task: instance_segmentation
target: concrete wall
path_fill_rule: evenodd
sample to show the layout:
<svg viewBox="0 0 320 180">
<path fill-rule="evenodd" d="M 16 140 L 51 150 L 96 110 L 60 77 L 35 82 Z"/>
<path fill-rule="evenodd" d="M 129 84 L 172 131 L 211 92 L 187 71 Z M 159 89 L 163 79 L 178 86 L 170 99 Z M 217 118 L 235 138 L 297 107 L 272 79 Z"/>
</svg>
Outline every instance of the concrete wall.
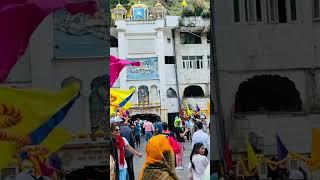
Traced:
<svg viewBox="0 0 320 180">
<path fill-rule="evenodd" d="M 217 47 L 216 51 L 220 81 L 220 87 L 222 106 L 225 122 L 225 129 L 227 136 L 231 134 L 234 139 L 233 145 L 236 150 L 243 150 L 244 140 L 247 136 L 249 132 L 255 132 L 264 138 L 264 154 L 275 154 L 275 133 L 278 132 L 284 142 L 287 146 L 289 150 L 301 153 L 310 153 L 311 129 L 314 127 L 319 127 L 317 120 L 320 116 L 313 112 L 309 113 L 310 104 L 318 94 L 319 82 L 319 57 L 320 27 L 319 23 L 314 23 L 312 15 L 313 10 L 312 1 L 296 1 L 297 5 L 297 21 L 283 24 L 277 23 L 270 23 L 266 21 L 266 14 L 263 8 L 262 15 L 263 22 L 251 22 L 249 23 L 245 21 L 245 12 L 244 1 L 240 1 L 240 12 L 241 22 L 238 23 L 234 22 L 233 1 L 215 1 L 216 15 L 215 34 Z M 280 115 L 270 115 L 264 114 L 260 115 L 244 114 L 240 119 L 232 120 L 232 113 L 234 102 L 234 98 L 240 83 L 255 75 L 278 75 L 289 78 L 294 83 L 296 88 L 299 92 L 303 107 L 303 112 L 299 114 L 284 113 Z M 311 68 L 314 73 L 314 83 L 310 78 L 310 72 Z M 264 2 L 261 6 L 265 7 Z"/>
<path fill-rule="evenodd" d="M 248 24 L 250 23 L 245 22 L 244 13 L 244 1 L 240 1 L 241 5 L 241 23 L 233 23 L 233 1 L 218 1 L 216 4 L 216 32 L 217 54 L 220 70 L 255 70 L 301 68 L 312 67 L 314 63 L 313 54 L 314 56 L 313 41 L 313 35 L 320 35 L 313 33 L 312 14 L 312 2 L 306 3 L 297 1 L 298 17 L 298 21 L 293 23 L 279 24 L 268 23 L 264 22 L 260 23 L 255 22 Z"/>
<path fill-rule="evenodd" d="M 78 133 L 82 131 L 90 132 L 89 96 L 91 92 L 90 87 L 91 81 L 95 78 L 106 74 L 107 64 L 105 58 L 99 59 L 79 59 L 73 60 L 69 59 L 61 60 L 55 60 L 53 57 L 53 31 L 52 16 L 49 16 L 39 27 L 32 38 L 30 44 L 30 54 L 32 74 L 32 87 L 54 90 L 60 90 L 61 82 L 68 77 L 73 76 L 79 79 L 82 83 L 81 96 L 74 106 L 70 111 L 62 124 L 65 128 L 73 132 Z"/>
<path fill-rule="evenodd" d="M 180 33 L 181 32 L 177 31 L 175 32 L 176 42 L 175 40 L 176 46 L 176 56 L 178 75 L 178 79 L 179 83 L 185 84 L 202 83 L 210 83 L 210 69 L 208 68 L 207 57 L 210 53 L 210 44 L 207 43 L 206 37 L 202 37 L 202 44 L 181 44 L 180 41 Z M 182 56 L 203 56 L 203 69 L 183 69 L 182 62 Z"/>
<path fill-rule="evenodd" d="M 312 128 L 320 128 L 320 124 L 319 120 L 320 116 L 319 114 L 315 115 L 293 114 L 281 114 L 277 115 L 248 115 L 235 120 L 235 133 L 234 137 L 237 138 L 233 141 L 237 145 L 233 147 L 234 152 L 243 151 L 245 150 L 245 143 L 248 133 L 252 132 L 256 133 L 258 137 L 263 137 L 264 142 L 264 146 L 263 153 L 267 155 L 277 154 L 276 143 L 275 137 L 277 132 L 282 141 L 289 151 L 293 152 L 302 153 L 310 153 L 311 148 L 312 132 Z"/>
</svg>

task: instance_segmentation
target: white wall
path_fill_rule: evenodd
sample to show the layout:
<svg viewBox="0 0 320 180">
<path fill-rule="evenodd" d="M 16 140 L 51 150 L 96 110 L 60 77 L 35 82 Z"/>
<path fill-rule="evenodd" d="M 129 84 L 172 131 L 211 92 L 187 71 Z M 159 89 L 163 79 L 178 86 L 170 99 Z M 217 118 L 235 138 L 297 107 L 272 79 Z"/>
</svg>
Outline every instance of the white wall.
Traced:
<svg viewBox="0 0 320 180">
<path fill-rule="evenodd" d="M 174 53 L 174 40 L 172 36 L 172 30 L 170 29 L 164 29 L 164 43 L 166 43 L 162 46 L 164 46 L 165 56 L 172 56 L 176 55 Z M 170 39 L 170 42 L 168 42 L 168 39 Z"/>
<path fill-rule="evenodd" d="M 235 128 L 236 132 L 234 137 L 242 140 L 237 142 L 237 146 L 233 146 L 233 149 L 237 151 L 241 150 L 245 150 L 245 141 L 248 136 L 248 133 L 252 132 L 256 133 L 258 137 L 264 137 L 264 154 L 277 154 L 276 147 L 276 140 L 275 136 L 277 132 L 278 133 L 282 141 L 289 151 L 299 153 L 310 153 L 311 148 L 312 132 L 312 128 L 320 128 L 320 123 L 319 121 L 320 115 L 310 115 L 296 114 L 296 115 L 285 114 L 283 115 L 247 115 L 241 119 L 237 119 L 235 123 Z"/>
<path fill-rule="evenodd" d="M 25 83 L 30 84 L 31 84 L 31 71 L 30 56 L 30 52 L 29 48 L 28 48 L 23 56 L 20 58 L 19 59 L 14 67 L 13 67 L 6 80 L 6 82 L 13 82 L 25 84 Z"/>
<path fill-rule="evenodd" d="M 31 65 L 32 73 L 32 86 L 34 87 L 52 90 L 60 90 L 61 82 L 72 75 L 82 81 L 81 96 L 66 117 L 62 124 L 68 130 L 78 133 L 82 131 L 86 131 L 90 133 L 89 97 L 90 93 L 90 84 L 93 79 L 106 73 L 107 67 L 106 59 L 102 58 L 102 59 L 59 60 L 53 60 L 53 31 L 52 16 L 49 16 L 40 26 L 32 38 L 30 44 Z"/>
<path fill-rule="evenodd" d="M 298 68 L 312 67 L 314 63 L 313 55 L 314 53 L 312 41 L 313 35 L 312 15 L 311 2 L 306 3 L 297 1 L 298 18 L 298 22 L 284 24 L 256 23 L 249 23 L 245 22 L 244 1 L 240 1 L 241 5 L 241 23 L 233 23 L 233 1 L 220 1 L 216 3 L 216 33 L 217 57 L 220 70 L 256 70 Z M 314 36 L 320 36 L 317 32 Z"/>
<path fill-rule="evenodd" d="M 202 44 L 180 44 L 180 34 L 177 30 L 176 33 L 176 49 L 177 49 L 176 53 L 176 57 L 178 73 L 178 77 L 179 83 L 187 84 L 200 83 L 210 83 L 210 69 L 208 68 L 207 57 L 210 53 L 210 44 L 208 44 L 205 37 L 202 37 Z M 203 56 L 203 69 L 183 69 L 182 62 L 182 56 Z"/>
</svg>

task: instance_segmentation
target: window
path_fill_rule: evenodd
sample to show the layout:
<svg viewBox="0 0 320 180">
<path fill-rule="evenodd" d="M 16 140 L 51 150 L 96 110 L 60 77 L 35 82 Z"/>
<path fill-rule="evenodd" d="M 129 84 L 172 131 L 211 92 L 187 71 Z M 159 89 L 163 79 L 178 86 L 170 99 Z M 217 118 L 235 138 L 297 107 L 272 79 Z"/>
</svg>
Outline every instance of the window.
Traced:
<svg viewBox="0 0 320 180">
<path fill-rule="evenodd" d="M 185 32 L 181 32 L 180 35 L 180 43 L 183 44 L 201 44 L 201 33 L 197 33 Z"/>
<path fill-rule="evenodd" d="M 175 57 L 173 56 L 165 56 L 165 64 L 175 64 Z"/>
<path fill-rule="evenodd" d="M 170 87 L 167 91 L 167 97 L 170 98 L 177 98 L 177 94 L 175 90 L 174 89 Z"/>
<path fill-rule="evenodd" d="M 257 21 L 262 21 L 261 6 L 261 0 L 256 0 L 256 9 Z"/>
<path fill-rule="evenodd" d="M 211 39 L 211 33 L 209 32 L 208 31 L 206 35 L 207 39 L 207 43 L 210 43 Z"/>
<path fill-rule="evenodd" d="M 314 20 L 316 21 L 320 20 L 320 11 L 319 13 L 320 10 L 319 5 L 319 3 L 320 5 L 319 0 L 314 0 Z"/>
<path fill-rule="evenodd" d="M 240 13 L 239 4 L 239 0 L 234 0 L 234 22 L 240 22 Z"/>
<path fill-rule="evenodd" d="M 206 68 L 210 69 L 210 55 L 208 55 L 207 58 L 207 65 L 208 67 Z"/>
<path fill-rule="evenodd" d="M 245 0 L 245 7 L 246 21 L 248 22 L 252 22 L 256 21 L 257 22 L 261 22 L 262 20 L 262 4 L 261 0 Z"/>
<path fill-rule="evenodd" d="M 254 9 L 253 0 L 245 0 L 245 6 L 246 14 L 246 18 L 247 22 L 251 22 L 254 21 Z"/>
<path fill-rule="evenodd" d="M 286 0 L 278 0 L 278 13 L 279 23 L 287 23 L 287 19 Z"/>
<path fill-rule="evenodd" d="M 291 19 L 292 21 L 296 21 L 297 20 L 296 5 L 296 0 L 290 0 L 290 4 L 291 14 Z"/>
<path fill-rule="evenodd" d="M 202 69 L 203 67 L 203 57 L 201 56 L 182 56 L 182 63 L 183 69 Z"/>
<path fill-rule="evenodd" d="M 118 39 L 113 36 L 110 36 L 110 46 L 113 47 L 118 47 Z"/>
<path fill-rule="evenodd" d="M 275 0 L 268 0 L 267 3 L 267 12 L 268 22 L 276 22 L 276 7 Z"/>
</svg>

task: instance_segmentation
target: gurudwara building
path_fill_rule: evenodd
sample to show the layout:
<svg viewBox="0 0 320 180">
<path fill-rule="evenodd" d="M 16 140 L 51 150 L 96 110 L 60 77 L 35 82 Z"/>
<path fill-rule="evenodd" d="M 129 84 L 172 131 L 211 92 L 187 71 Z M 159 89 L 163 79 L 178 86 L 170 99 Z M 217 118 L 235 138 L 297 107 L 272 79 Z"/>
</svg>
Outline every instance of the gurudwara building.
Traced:
<svg viewBox="0 0 320 180">
<path fill-rule="evenodd" d="M 173 125 L 173 121 L 178 112 L 181 105 L 190 104 L 195 108 L 197 104 L 201 109 L 206 110 L 209 101 L 210 91 L 210 45 L 209 30 L 210 20 L 199 17 L 194 17 L 182 18 L 178 16 L 166 16 L 166 10 L 162 4 L 158 3 L 153 7 L 149 7 L 141 3 L 137 3 L 130 8 L 129 17 L 127 11 L 120 3 L 112 10 L 113 18 L 113 23 L 110 30 L 111 40 L 111 55 L 134 61 L 139 61 L 143 64 L 139 67 L 126 67 L 121 73 L 119 78 L 114 86 L 124 89 L 137 88 L 131 99 L 133 106 L 129 111 L 133 117 L 151 115 L 161 118 L 162 121 L 169 122 L 169 126 Z"/>
</svg>

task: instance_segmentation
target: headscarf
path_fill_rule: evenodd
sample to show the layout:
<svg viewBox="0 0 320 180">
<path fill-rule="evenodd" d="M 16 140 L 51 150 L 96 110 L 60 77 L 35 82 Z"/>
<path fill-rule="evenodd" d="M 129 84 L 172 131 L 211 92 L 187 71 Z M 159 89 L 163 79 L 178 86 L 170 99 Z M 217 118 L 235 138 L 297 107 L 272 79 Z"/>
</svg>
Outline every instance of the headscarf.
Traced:
<svg viewBox="0 0 320 180">
<path fill-rule="evenodd" d="M 163 180 L 179 180 L 179 179 L 176 174 L 175 169 L 174 154 L 169 142 L 169 141 L 165 136 L 160 134 L 153 137 L 149 140 L 149 142 L 146 147 L 146 161 L 143 168 L 141 173 L 140 174 L 140 180 L 148 180 L 152 179 Z"/>
<path fill-rule="evenodd" d="M 121 136 L 119 134 L 116 138 L 116 146 L 120 153 L 120 165 L 123 166 L 124 164 L 124 160 L 125 158 L 124 153 L 124 149 L 125 143 Z"/>
</svg>

